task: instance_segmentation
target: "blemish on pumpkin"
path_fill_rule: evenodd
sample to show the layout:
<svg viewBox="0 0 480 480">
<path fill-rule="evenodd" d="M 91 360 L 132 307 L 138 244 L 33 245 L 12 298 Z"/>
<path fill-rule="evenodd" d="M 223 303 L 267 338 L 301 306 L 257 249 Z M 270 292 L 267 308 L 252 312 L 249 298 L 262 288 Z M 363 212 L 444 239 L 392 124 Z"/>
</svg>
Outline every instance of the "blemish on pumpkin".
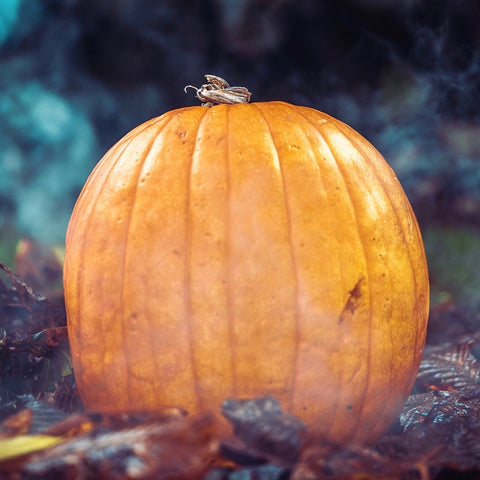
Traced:
<svg viewBox="0 0 480 480">
<path fill-rule="evenodd" d="M 360 305 L 361 304 L 362 292 L 365 282 L 365 277 L 362 276 L 356 283 L 353 289 L 349 292 L 349 296 L 342 311 L 339 316 L 338 321 L 339 324 L 345 320 L 353 316 L 355 312 Z"/>
<path fill-rule="evenodd" d="M 182 140 L 184 140 L 186 138 L 187 134 L 187 132 L 182 130 L 177 130 L 176 133 L 178 137 Z"/>
</svg>

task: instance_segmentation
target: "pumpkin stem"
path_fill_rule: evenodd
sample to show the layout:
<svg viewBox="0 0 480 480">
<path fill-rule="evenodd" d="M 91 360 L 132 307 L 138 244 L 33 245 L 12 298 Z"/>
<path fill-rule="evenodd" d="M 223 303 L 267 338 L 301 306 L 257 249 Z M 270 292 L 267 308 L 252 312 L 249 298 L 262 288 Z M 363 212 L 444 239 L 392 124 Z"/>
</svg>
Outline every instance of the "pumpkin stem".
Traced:
<svg viewBox="0 0 480 480">
<path fill-rule="evenodd" d="M 246 87 L 231 87 L 227 81 L 220 77 L 208 74 L 205 77 L 208 83 L 204 84 L 199 88 L 192 85 L 187 85 L 184 89 L 185 93 L 187 93 L 187 89 L 190 88 L 194 89 L 196 93 L 196 97 L 203 102 L 202 105 L 210 107 L 217 104 L 222 104 L 249 103 L 251 96 L 251 94 Z"/>
</svg>

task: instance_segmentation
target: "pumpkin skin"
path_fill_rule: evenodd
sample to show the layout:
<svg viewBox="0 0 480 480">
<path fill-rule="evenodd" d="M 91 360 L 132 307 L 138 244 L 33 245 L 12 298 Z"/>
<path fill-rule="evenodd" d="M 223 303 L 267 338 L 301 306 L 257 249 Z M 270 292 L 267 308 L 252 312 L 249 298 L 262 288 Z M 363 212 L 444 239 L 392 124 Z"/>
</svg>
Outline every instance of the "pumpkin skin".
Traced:
<svg viewBox="0 0 480 480">
<path fill-rule="evenodd" d="M 109 150 L 91 174 L 75 206 L 67 232 L 64 280 L 69 335 L 78 390 L 87 409 L 135 410 L 178 405 L 193 413 L 208 409 L 218 413 L 225 398 L 249 398 L 270 395 L 280 400 L 282 408 L 301 418 L 312 431 L 338 442 L 371 442 L 390 427 L 412 388 L 425 343 L 429 292 L 426 260 L 417 221 L 398 179 L 378 151 L 356 131 L 325 113 L 280 102 L 188 107 L 168 112 L 135 128 Z"/>
</svg>

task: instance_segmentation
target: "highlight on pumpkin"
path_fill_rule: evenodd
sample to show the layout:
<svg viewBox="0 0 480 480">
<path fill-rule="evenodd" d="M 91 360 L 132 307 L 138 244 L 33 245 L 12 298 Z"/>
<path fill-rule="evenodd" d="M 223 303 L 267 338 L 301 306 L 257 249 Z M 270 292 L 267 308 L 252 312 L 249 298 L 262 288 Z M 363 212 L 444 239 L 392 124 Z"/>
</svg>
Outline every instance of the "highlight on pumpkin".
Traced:
<svg viewBox="0 0 480 480">
<path fill-rule="evenodd" d="M 65 297 L 73 362 L 79 391 L 87 409 L 129 411 L 177 405 L 193 413 L 209 410 L 220 418 L 225 399 L 275 398 L 283 410 L 297 417 L 310 431 L 337 442 L 371 442 L 390 427 L 411 390 L 425 343 L 429 291 L 426 261 L 419 229 L 409 202 L 395 174 L 378 151 L 354 129 L 318 110 L 277 101 L 249 103 L 250 91 L 232 86 L 219 77 L 208 75 L 207 84 L 195 90 L 197 97 L 211 108 L 193 106 L 170 111 L 135 128 L 109 150 L 90 175 L 77 202 L 67 231 L 64 275 Z M 239 101 L 229 102 L 231 93 Z"/>
</svg>

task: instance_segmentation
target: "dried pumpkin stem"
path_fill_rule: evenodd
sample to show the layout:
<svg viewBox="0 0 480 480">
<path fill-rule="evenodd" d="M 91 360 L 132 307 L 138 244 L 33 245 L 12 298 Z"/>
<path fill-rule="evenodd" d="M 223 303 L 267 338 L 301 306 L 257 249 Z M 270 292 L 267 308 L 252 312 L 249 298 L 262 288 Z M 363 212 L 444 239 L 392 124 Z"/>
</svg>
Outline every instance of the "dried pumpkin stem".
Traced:
<svg viewBox="0 0 480 480">
<path fill-rule="evenodd" d="M 227 81 L 220 77 L 208 74 L 205 77 L 208 83 L 204 84 L 198 88 L 192 85 L 188 85 L 183 89 L 186 93 L 188 88 L 194 89 L 196 93 L 196 97 L 203 102 L 202 105 L 210 107 L 217 104 L 225 104 L 246 103 L 250 102 L 251 94 L 246 87 L 231 87 Z"/>
</svg>

